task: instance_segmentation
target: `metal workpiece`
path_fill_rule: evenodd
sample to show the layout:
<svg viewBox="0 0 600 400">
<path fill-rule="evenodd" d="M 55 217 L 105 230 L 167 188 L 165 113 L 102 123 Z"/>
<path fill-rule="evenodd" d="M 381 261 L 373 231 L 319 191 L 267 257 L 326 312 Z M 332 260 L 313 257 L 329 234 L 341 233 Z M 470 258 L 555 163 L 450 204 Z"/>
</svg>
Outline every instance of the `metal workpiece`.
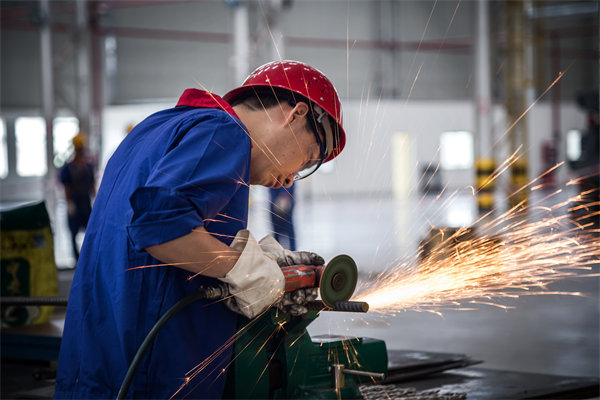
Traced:
<svg viewBox="0 0 600 400">
<path fill-rule="evenodd" d="M 334 387 L 337 392 L 344 387 L 344 374 L 366 377 L 371 378 L 374 380 L 381 380 L 385 379 L 385 373 L 365 371 L 361 370 L 347 369 L 344 364 L 332 364 L 330 367 L 330 371 L 333 372 L 334 380 Z"/>
<path fill-rule="evenodd" d="M 3 306 L 13 305 L 14 306 L 66 306 L 68 302 L 68 297 L 44 296 L 4 296 L 0 298 L 0 304 Z"/>
<path fill-rule="evenodd" d="M 467 400 L 467 394 L 463 392 L 443 392 L 439 389 L 435 390 L 417 390 L 416 388 L 408 387 L 410 388 L 394 385 L 362 385 L 360 388 L 362 398 L 372 400 L 453 400 Z"/>
<path fill-rule="evenodd" d="M 374 372 L 358 370 L 348 369 L 344 368 L 342 372 L 346 374 L 360 376 L 371 378 L 377 380 L 381 380 L 385 379 L 385 373 Z"/>
<path fill-rule="evenodd" d="M 368 312 L 369 308 L 369 304 L 365 302 L 349 301 L 339 301 L 334 303 L 333 307 L 329 307 L 321 300 L 315 300 L 307 303 L 307 309 L 314 311 L 326 311 L 349 312 L 364 313 Z"/>
<path fill-rule="evenodd" d="M 0 305 L 5 306 L 11 305 L 14 306 L 67 306 L 68 302 L 68 297 L 56 296 L 2 296 L 0 299 Z M 197 291 L 198 295 L 198 298 L 209 300 L 213 300 L 223 298 L 229 296 L 229 290 L 227 284 L 214 287 L 210 286 L 200 286 Z"/>
<path fill-rule="evenodd" d="M 344 365 L 342 364 L 333 364 L 330 368 L 331 371 L 333 371 L 334 379 L 334 388 L 338 393 L 340 389 L 344 387 L 344 374 L 343 376 Z"/>
</svg>

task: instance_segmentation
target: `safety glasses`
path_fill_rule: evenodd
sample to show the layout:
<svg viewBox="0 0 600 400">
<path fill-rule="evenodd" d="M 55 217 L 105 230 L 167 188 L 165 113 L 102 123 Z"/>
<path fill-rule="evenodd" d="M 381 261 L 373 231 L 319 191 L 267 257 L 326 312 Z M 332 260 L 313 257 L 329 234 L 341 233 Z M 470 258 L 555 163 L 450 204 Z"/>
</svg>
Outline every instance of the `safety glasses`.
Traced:
<svg viewBox="0 0 600 400">
<path fill-rule="evenodd" d="M 313 174 L 321 165 L 327 156 L 326 151 L 326 146 L 325 146 L 317 128 L 315 119 L 308 117 L 313 132 L 316 139 L 316 143 L 311 144 L 308 149 L 309 156 L 306 162 L 301 166 L 299 170 L 295 175 L 295 180 L 299 180 L 304 179 Z"/>
<path fill-rule="evenodd" d="M 313 174 L 322 164 L 327 158 L 333 148 L 333 137 L 330 124 L 326 113 L 318 105 L 313 105 L 312 116 L 307 118 L 317 141 L 311 145 L 308 150 L 309 158 L 296 174 L 295 176 L 295 180 L 299 180 L 304 179 Z M 326 142 L 325 144 L 323 141 L 321 131 Z"/>
</svg>

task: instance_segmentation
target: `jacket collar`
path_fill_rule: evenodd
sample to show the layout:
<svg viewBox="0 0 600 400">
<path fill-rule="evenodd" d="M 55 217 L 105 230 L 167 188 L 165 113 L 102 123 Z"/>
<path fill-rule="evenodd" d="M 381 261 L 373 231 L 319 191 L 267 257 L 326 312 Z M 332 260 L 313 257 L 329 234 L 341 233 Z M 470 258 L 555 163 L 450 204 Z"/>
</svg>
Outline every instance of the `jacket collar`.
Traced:
<svg viewBox="0 0 600 400">
<path fill-rule="evenodd" d="M 231 106 L 223 99 L 221 97 L 210 92 L 193 88 L 185 90 L 181 96 L 176 106 L 188 106 L 200 108 L 212 108 L 221 109 L 233 116 L 239 119 L 239 118 Z"/>
</svg>

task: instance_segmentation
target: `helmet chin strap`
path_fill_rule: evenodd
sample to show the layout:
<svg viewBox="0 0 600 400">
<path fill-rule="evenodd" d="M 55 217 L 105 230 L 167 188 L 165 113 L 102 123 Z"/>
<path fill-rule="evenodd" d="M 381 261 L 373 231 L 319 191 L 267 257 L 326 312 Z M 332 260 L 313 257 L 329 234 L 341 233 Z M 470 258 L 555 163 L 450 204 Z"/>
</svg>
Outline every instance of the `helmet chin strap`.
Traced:
<svg viewBox="0 0 600 400">
<path fill-rule="evenodd" d="M 334 141 L 333 134 L 330 122 L 327 113 L 319 106 L 313 103 L 313 111 L 317 114 L 316 122 L 322 126 L 325 133 L 325 143 L 326 155 L 327 157 L 332 153 L 333 149 Z"/>
</svg>

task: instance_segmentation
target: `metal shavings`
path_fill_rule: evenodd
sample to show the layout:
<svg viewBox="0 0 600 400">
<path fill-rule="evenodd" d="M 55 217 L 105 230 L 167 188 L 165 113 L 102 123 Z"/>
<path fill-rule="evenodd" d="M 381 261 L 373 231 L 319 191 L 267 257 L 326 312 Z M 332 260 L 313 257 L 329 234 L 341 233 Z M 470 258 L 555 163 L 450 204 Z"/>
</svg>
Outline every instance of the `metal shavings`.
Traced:
<svg viewBox="0 0 600 400">
<path fill-rule="evenodd" d="M 442 392 L 439 390 L 429 390 L 419 391 L 414 388 L 401 387 L 397 385 L 392 384 L 390 385 L 363 385 L 359 387 L 361 393 L 364 400 L 377 400 L 381 399 L 390 400 L 464 400 L 468 397 L 466 393 Z"/>
</svg>

